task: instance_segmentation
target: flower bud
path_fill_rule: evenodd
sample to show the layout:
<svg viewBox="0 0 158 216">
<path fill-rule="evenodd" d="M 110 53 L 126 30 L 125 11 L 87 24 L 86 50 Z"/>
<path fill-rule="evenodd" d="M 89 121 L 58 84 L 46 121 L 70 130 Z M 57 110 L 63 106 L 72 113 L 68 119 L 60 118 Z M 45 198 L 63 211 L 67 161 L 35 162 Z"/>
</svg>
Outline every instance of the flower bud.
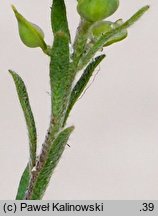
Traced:
<svg viewBox="0 0 158 216">
<path fill-rule="evenodd" d="M 119 0 L 78 0 L 78 4 L 77 8 L 78 12 L 79 13 L 81 17 L 90 22 L 94 22 L 105 19 L 106 18 L 113 14 L 117 9 L 119 5 Z"/>
<path fill-rule="evenodd" d="M 91 34 L 90 39 L 93 41 L 97 41 L 99 37 L 100 37 L 110 31 L 118 27 L 122 24 L 123 24 L 123 21 L 121 19 L 119 20 L 114 23 L 113 23 L 109 21 L 102 21 L 98 22 L 91 27 L 90 32 L 90 36 Z M 120 41 L 126 38 L 128 34 L 126 29 L 124 30 L 123 30 L 118 33 L 114 36 L 109 39 L 104 46 L 108 46 L 112 44 Z"/>
<path fill-rule="evenodd" d="M 40 27 L 35 24 L 32 23 L 28 21 L 18 12 L 14 6 L 12 6 L 12 8 L 14 12 L 18 23 L 19 33 L 21 39 L 23 43 L 27 46 L 31 48 L 34 48 L 39 47 L 43 49 L 41 50 L 46 50 L 47 48 L 47 46 L 44 40 L 44 34 Z"/>
<path fill-rule="evenodd" d="M 105 45 L 106 46 L 108 46 L 114 43 L 124 40 L 128 35 L 127 29 L 123 29 L 125 30 L 122 30 L 110 39 Z M 113 27 L 114 29 L 118 27 L 123 24 L 123 23 L 122 19 L 120 19 L 116 21 L 113 25 Z"/>
<path fill-rule="evenodd" d="M 94 38 L 98 38 L 104 34 L 112 30 L 113 28 L 113 23 L 109 21 L 102 21 L 95 23 L 90 30 L 92 34 L 93 39 Z"/>
</svg>

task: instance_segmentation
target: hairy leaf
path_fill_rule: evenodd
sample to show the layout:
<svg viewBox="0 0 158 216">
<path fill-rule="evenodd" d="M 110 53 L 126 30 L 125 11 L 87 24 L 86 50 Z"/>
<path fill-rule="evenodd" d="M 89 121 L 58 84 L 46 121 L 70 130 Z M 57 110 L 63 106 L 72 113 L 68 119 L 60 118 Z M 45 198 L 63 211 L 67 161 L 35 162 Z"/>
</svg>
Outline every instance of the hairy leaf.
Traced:
<svg viewBox="0 0 158 216">
<path fill-rule="evenodd" d="M 16 73 L 10 70 L 9 71 L 12 76 L 15 83 L 19 99 L 23 112 L 25 117 L 26 123 L 28 130 L 29 139 L 30 157 L 30 169 L 32 169 L 34 167 L 36 159 L 36 155 L 37 137 L 36 128 L 34 119 L 30 104 L 28 95 L 27 90 L 23 81 L 20 76 Z"/>
<path fill-rule="evenodd" d="M 56 125 L 57 130 L 59 129 L 61 125 L 62 117 L 64 115 L 64 111 L 67 105 L 68 98 L 69 96 L 70 88 L 69 63 L 69 48 L 70 36 L 68 28 L 66 13 L 65 4 L 64 5 L 64 0 L 54 0 L 53 2 L 51 19 L 52 21 L 52 27 L 54 35 L 54 41 L 53 46 L 51 52 L 50 75 L 51 84 L 52 100 L 52 114 L 54 121 L 54 125 Z"/>
</svg>

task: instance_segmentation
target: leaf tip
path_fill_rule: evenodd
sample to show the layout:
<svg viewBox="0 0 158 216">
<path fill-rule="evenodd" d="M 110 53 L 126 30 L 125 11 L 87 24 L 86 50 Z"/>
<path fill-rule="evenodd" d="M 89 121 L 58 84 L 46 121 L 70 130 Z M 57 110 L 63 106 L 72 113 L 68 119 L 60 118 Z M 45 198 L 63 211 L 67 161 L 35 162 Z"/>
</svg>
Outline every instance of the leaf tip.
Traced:
<svg viewBox="0 0 158 216">
<path fill-rule="evenodd" d="M 15 6 L 12 4 L 11 7 L 14 13 L 17 14 L 18 12 Z"/>
<path fill-rule="evenodd" d="M 15 76 L 17 76 L 16 72 L 14 72 L 14 71 L 10 69 L 8 71 L 11 76 L 12 76 L 13 80 Z"/>
<path fill-rule="evenodd" d="M 150 9 L 150 5 L 146 5 L 140 9 L 140 11 L 141 9 L 143 13 L 144 13 L 148 10 Z"/>
<path fill-rule="evenodd" d="M 68 129 L 71 134 L 75 128 L 75 126 L 70 126 L 72 127 L 66 128 Z"/>
<path fill-rule="evenodd" d="M 72 132 L 75 128 L 75 126 L 71 126 L 71 127 Z"/>
<path fill-rule="evenodd" d="M 10 69 L 7 71 L 11 74 L 16 73 L 12 70 Z"/>
<path fill-rule="evenodd" d="M 147 5 L 145 6 L 147 10 L 150 8 L 150 5 Z"/>
<path fill-rule="evenodd" d="M 8 71 L 11 75 L 13 72 L 10 68 Z"/>
</svg>

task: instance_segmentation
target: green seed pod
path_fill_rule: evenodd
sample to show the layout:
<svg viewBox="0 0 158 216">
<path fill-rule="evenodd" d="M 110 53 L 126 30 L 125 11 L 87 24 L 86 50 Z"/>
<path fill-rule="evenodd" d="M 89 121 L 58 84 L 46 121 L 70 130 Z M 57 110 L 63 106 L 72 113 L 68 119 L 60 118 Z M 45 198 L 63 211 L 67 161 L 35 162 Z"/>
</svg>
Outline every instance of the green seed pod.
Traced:
<svg viewBox="0 0 158 216">
<path fill-rule="evenodd" d="M 31 48 L 34 48 L 39 47 L 43 49 L 41 50 L 46 50 L 47 48 L 47 46 L 44 40 L 44 34 L 40 27 L 35 24 L 32 23 L 26 20 L 16 9 L 12 4 L 12 8 L 14 12 L 18 23 L 19 33 L 21 39 L 23 43 L 27 46 Z"/>
<path fill-rule="evenodd" d="M 81 17 L 90 22 L 94 22 L 102 20 L 108 17 L 114 13 L 117 9 L 119 5 L 119 0 L 78 0 L 78 4 L 77 8 L 78 12 L 79 13 Z"/>
<path fill-rule="evenodd" d="M 120 26 L 123 22 L 121 19 L 119 20 L 114 23 L 113 23 L 109 21 L 102 21 L 98 22 L 91 27 L 90 32 L 90 39 L 93 41 L 97 41 L 99 37 L 100 37 L 110 31 Z M 127 30 L 126 29 L 119 32 L 119 33 L 114 36 L 110 38 L 104 46 L 108 46 L 112 44 L 120 41 L 126 38 L 128 34 Z"/>
</svg>

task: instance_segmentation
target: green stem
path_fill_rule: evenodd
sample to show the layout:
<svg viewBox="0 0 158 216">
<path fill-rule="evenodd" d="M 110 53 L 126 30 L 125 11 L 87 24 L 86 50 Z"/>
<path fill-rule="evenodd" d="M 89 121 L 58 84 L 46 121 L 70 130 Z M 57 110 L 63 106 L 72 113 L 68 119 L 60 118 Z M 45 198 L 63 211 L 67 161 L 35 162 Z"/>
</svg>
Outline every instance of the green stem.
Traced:
<svg viewBox="0 0 158 216">
<path fill-rule="evenodd" d="M 87 42 L 89 31 L 89 29 L 93 23 L 91 22 L 89 22 L 85 20 L 81 19 L 78 29 L 75 40 L 73 46 L 74 51 L 72 57 L 72 62 L 70 70 L 76 71 L 76 68 L 79 62 L 79 61 L 83 54 L 85 47 L 85 46 Z"/>
</svg>

